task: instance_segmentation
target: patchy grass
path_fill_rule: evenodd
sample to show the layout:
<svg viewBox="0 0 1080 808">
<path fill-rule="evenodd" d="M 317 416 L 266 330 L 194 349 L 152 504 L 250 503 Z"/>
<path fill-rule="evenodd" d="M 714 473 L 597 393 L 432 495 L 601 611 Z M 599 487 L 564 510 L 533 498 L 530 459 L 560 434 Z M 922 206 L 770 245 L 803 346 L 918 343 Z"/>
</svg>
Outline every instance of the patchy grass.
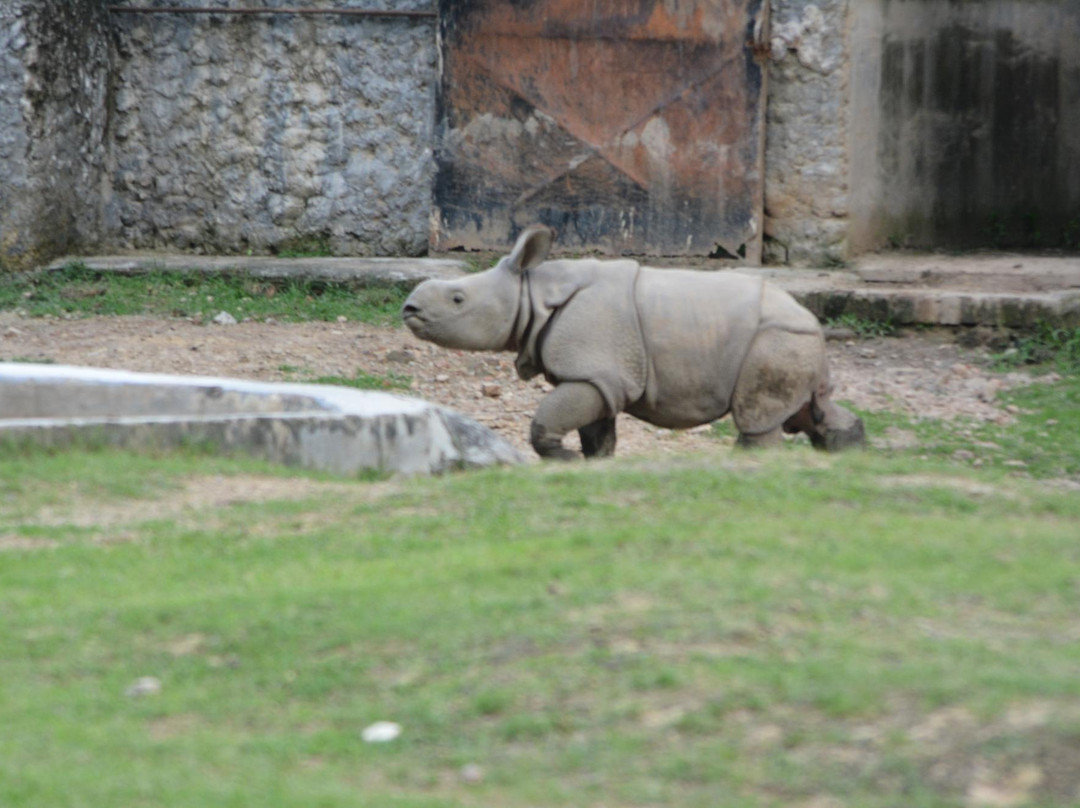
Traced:
<svg viewBox="0 0 1080 808">
<path fill-rule="evenodd" d="M 238 319 L 296 321 L 315 320 L 332 321 L 341 317 L 376 324 L 395 323 L 408 291 L 393 285 L 355 287 L 308 279 L 257 280 L 237 273 L 212 273 L 161 271 L 129 276 L 95 271 L 76 263 L 55 271 L 26 276 L 0 276 L 0 309 L 18 309 L 31 316 L 155 315 L 210 320 L 223 309 Z"/>
<path fill-rule="evenodd" d="M 1018 336 L 1011 347 L 995 357 L 996 366 L 1005 369 L 1034 365 L 1052 365 L 1065 374 L 1080 374 L 1080 328 L 1068 328 L 1056 326 L 1045 322 L 1039 324 L 1034 333 Z"/>
<path fill-rule="evenodd" d="M 1080 479 L 1080 373 L 1072 372 L 1059 377 L 1056 381 L 1017 387 L 999 394 L 999 398 L 1011 413 L 1012 422 L 1001 424 L 960 419 L 951 421 L 911 418 L 894 413 L 859 412 L 866 423 L 868 435 L 884 439 L 901 432 L 913 437 L 910 445 L 892 451 L 898 455 L 947 459 L 967 466 L 1043 479 L 1065 477 Z M 1038 367 L 1036 371 L 1048 371 L 1056 365 Z"/>
<path fill-rule="evenodd" d="M 316 375 L 312 371 L 292 365 L 283 365 L 278 368 L 287 375 L 287 381 L 294 382 L 347 386 L 367 390 L 410 390 L 412 382 L 412 377 L 406 375 L 391 373 L 385 375 L 371 374 L 358 368 L 351 377 L 332 375 Z"/>
<path fill-rule="evenodd" d="M 552 465 L 372 484 L 304 476 L 303 496 L 230 496 L 284 470 L 191 454 L 143 458 L 109 452 L 29 454 L 0 460 L 0 805 L 76 805 L 447 806 L 718 805 L 783 806 L 832 800 L 859 806 L 947 806 L 994 799 L 1000 804 L 1072 805 L 1080 783 L 1080 642 L 1075 619 L 1080 600 L 1079 498 L 1027 480 L 915 457 L 867 452 L 834 457 L 793 448 L 773 453 Z M 400 722 L 404 735 L 388 745 L 364 744 L 359 732 L 378 719 Z M 193 478 L 216 497 L 186 510 L 145 505 L 189 494 Z M 162 692 L 136 699 L 124 693 L 142 675 L 161 679 Z"/>
</svg>

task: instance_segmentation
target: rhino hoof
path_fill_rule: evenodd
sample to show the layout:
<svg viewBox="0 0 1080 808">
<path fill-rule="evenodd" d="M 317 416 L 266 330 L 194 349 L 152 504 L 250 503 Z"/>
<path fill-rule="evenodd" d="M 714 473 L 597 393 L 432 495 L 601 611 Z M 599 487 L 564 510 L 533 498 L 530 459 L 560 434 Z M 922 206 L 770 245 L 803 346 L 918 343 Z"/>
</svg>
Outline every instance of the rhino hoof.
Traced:
<svg viewBox="0 0 1080 808">
<path fill-rule="evenodd" d="M 865 429 L 862 420 L 849 410 L 833 404 L 829 408 L 823 421 L 809 434 L 812 444 L 816 448 L 831 452 L 840 451 L 851 448 L 859 448 L 865 446 Z"/>
<path fill-rule="evenodd" d="M 853 448 L 861 448 L 865 446 L 865 429 L 861 419 L 855 418 L 855 422 L 844 428 L 828 428 L 824 430 L 823 434 L 811 436 L 812 444 L 817 448 L 830 452 L 835 452 Z"/>
</svg>

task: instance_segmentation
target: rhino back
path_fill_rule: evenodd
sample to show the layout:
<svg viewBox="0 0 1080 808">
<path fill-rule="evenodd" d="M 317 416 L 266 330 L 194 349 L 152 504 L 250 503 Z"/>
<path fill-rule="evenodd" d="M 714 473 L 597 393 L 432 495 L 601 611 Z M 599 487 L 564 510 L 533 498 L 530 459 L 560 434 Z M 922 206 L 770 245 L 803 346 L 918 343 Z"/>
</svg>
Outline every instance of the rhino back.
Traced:
<svg viewBox="0 0 1080 808">
<path fill-rule="evenodd" d="M 732 272 L 710 272 L 642 268 L 638 279 L 636 300 L 648 362 L 647 383 L 643 398 L 628 409 L 631 414 L 663 427 L 682 428 L 703 424 L 721 417 L 730 410 L 732 396 L 742 363 L 761 321 L 763 283 L 761 279 Z"/>
</svg>

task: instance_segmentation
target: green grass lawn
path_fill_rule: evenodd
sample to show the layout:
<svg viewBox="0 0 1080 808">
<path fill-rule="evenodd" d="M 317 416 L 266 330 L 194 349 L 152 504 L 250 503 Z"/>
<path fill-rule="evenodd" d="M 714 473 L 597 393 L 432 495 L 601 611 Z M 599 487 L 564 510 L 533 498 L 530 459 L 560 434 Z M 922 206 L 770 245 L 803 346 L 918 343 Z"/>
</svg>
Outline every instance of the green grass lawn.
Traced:
<svg viewBox="0 0 1080 808">
<path fill-rule="evenodd" d="M 871 436 L 895 429 L 915 435 L 909 447 L 825 457 L 800 444 L 761 455 L 719 450 L 707 456 L 544 465 L 408 480 L 342 480 L 197 453 L 148 456 L 106 452 L 0 452 L 0 808 L 450 806 L 486 807 L 763 806 L 900 808 L 1080 805 L 1080 332 L 1049 329 L 1009 354 L 1013 363 L 1056 359 L 1061 380 L 1008 392 L 1017 422 L 990 426 L 864 413 Z M 402 291 L 282 285 L 179 273 L 108 279 L 75 266 L 42 277 L 0 279 L 0 307 L 42 316 L 138 313 L 206 318 L 225 308 L 238 317 L 390 321 Z M 397 721 L 403 734 L 388 744 L 365 744 L 361 731 L 377 721 Z M 326 381 L 384 388 L 406 382 L 359 375 Z M 156 677 L 161 692 L 130 695 L 140 677 Z"/>
<path fill-rule="evenodd" d="M 410 480 L 347 481 L 301 476 L 243 461 L 194 456 L 136 457 L 113 453 L 35 454 L 0 460 L 0 806 L 666 806 L 773 805 L 948 806 L 995 798 L 1042 806 L 1077 804 L 1080 782 L 1080 494 L 992 469 L 972 473 L 938 460 L 864 452 L 831 458 L 799 448 L 770 454 L 541 466 Z M 403 736 L 387 745 L 365 744 L 361 730 L 379 719 L 401 723 Z M 233 493 L 210 506 L 178 507 L 195 483 Z M 133 698 L 125 690 L 143 675 L 161 679 L 161 693 Z M 268 483 L 277 494 L 245 495 Z"/>
</svg>

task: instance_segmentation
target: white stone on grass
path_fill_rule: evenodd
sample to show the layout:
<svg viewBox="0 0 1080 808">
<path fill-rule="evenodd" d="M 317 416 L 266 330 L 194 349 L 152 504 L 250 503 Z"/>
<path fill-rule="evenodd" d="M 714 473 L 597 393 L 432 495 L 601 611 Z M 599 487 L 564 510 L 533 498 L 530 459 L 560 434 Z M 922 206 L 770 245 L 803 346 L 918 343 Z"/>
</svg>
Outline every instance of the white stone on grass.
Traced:
<svg viewBox="0 0 1080 808">
<path fill-rule="evenodd" d="M 368 743 L 386 743 L 397 739 L 402 734 L 402 728 L 398 723 L 387 721 L 379 721 L 367 727 L 362 731 L 361 736 L 364 741 Z"/>
</svg>

